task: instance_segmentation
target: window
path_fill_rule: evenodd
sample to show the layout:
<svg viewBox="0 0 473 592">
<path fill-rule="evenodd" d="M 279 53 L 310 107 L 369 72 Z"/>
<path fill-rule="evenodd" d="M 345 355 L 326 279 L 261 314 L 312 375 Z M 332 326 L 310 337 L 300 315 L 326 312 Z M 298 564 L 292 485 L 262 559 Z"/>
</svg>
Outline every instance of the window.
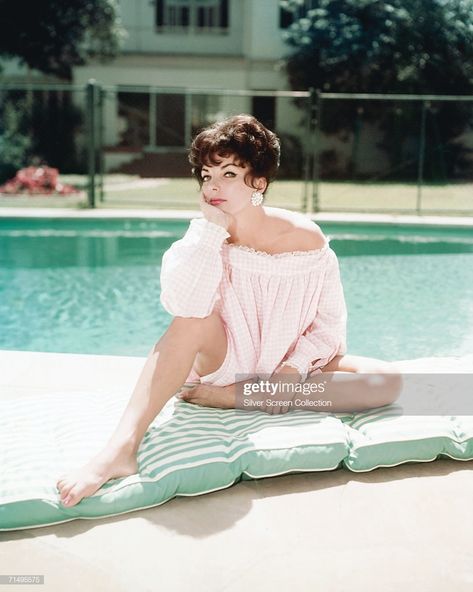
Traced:
<svg viewBox="0 0 473 592">
<path fill-rule="evenodd" d="M 285 29 L 289 27 L 294 21 L 294 15 L 292 12 L 285 8 L 281 7 L 280 9 L 279 28 L 281 29 Z"/>
<path fill-rule="evenodd" d="M 156 107 L 156 123 L 155 142 L 157 146 L 175 147 L 186 146 L 185 131 L 185 96 L 182 94 L 157 94 L 155 99 Z"/>
<path fill-rule="evenodd" d="M 229 0 L 156 0 L 156 28 L 160 32 L 200 33 L 225 34 L 228 32 L 229 22 Z"/>
<path fill-rule="evenodd" d="M 149 143 L 149 95 L 146 93 L 117 92 L 118 110 L 118 114 L 120 125 L 119 133 L 120 137 L 118 145 L 124 147 L 141 149 Z"/>
<path fill-rule="evenodd" d="M 252 99 L 252 114 L 267 127 L 272 130 L 275 130 L 276 106 L 275 97 L 255 96 Z"/>
<path fill-rule="evenodd" d="M 190 119 L 191 123 L 191 135 L 194 136 L 203 128 L 215 122 L 223 119 L 229 115 L 224 112 L 222 107 L 223 105 L 222 96 L 209 94 L 210 95 L 191 95 L 191 115 Z"/>
</svg>

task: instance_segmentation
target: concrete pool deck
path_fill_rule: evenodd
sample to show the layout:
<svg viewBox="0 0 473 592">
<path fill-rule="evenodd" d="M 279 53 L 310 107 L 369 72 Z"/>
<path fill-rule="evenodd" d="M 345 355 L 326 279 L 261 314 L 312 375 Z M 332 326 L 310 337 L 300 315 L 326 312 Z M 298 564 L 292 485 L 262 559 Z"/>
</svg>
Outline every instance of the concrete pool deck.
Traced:
<svg viewBox="0 0 473 592">
<path fill-rule="evenodd" d="M 111 210 L 97 209 L 89 209 L 73 210 L 65 208 L 37 208 L 3 207 L 0 211 L 0 218 L 22 217 L 27 218 L 66 218 L 87 219 L 128 218 L 151 219 L 180 219 L 187 220 L 202 215 L 201 210 L 171 210 L 115 209 Z M 453 216 L 426 216 L 394 214 L 348 213 L 326 212 L 322 213 L 308 213 L 304 215 L 317 222 L 358 223 L 391 224 L 422 225 L 428 226 L 473 227 L 473 217 Z"/>
<path fill-rule="evenodd" d="M 363 592 L 371 588 L 385 592 L 416 589 L 420 592 L 469 591 L 473 590 L 473 461 L 439 460 L 427 463 L 406 464 L 359 474 L 343 469 L 241 482 L 227 489 L 200 496 L 175 499 L 157 507 L 99 520 L 78 520 L 54 526 L 0 533 L 0 573 L 45 575 L 44 591 L 81 591 L 108 592 L 160 590 L 182 592 L 286 591 Z M 86 389 L 99 392 L 106 388 L 133 388 L 145 358 L 52 353 L 0 351 L 0 398 L 15 400 L 55 393 L 70 394 Z M 0 217 L 189 219 L 201 214 L 199 210 L 93 210 L 1 208 Z M 323 214 L 310 215 L 315 222 L 410 224 L 473 227 L 473 218 L 368 214 Z M 439 372 L 443 358 L 422 361 Z"/>
<path fill-rule="evenodd" d="M 415 589 L 421 592 L 468 591 L 473 590 L 473 461 L 439 460 L 431 462 L 407 464 L 357 474 L 343 468 L 334 471 L 283 476 L 239 483 L 227 489 L 200 496 L 175 499 L 157 507 L 99 520 L 80 520 L 47 527 L 0 533 L 0 573 L 45 575 L 44 591 L 74 591 L 89 589 L 95 592 L 144 591 L 151 590 L 209 592 L 252 590 L 307 592 L 312 590 L 365 592 L 371 588 L 389 592 Z M 133 388 L 145 358 L 0 350 L 0 396 L 5 400 L 59 393 L 73 394 L 86 389 L 99 392 L 106 388 Z M 454 358 L 432 358 L 402 363 L 407 370 L 434 368 L 438 372 Z M 468 357 L 468 368 L 473 368 L 473 356 Z"/>
</svg>

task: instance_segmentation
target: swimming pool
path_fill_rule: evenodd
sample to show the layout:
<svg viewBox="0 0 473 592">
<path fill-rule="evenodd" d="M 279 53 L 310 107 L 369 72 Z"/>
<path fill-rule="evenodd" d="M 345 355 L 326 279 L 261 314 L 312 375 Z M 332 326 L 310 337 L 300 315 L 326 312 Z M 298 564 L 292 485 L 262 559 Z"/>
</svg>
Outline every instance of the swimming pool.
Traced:
<svg viewBox="0 0 473 592">
<path fill-rule="evenodd" d="M 140 356 L 145 356 L 171 321 L 171 316 L 163 310 L 159 300 L 159 273 L 162 254 L 172 242 L 183 235 L 188 225 L 187 220 L 128 219 L 0 218 L 0 349 Z M 348 353 L 393 360 L 436 355 L 464 355 L 473 351 L 473 228 L 455 228 L 368 224 L 320 223 L 339 259 L 348 310 Z"/>
</svg>

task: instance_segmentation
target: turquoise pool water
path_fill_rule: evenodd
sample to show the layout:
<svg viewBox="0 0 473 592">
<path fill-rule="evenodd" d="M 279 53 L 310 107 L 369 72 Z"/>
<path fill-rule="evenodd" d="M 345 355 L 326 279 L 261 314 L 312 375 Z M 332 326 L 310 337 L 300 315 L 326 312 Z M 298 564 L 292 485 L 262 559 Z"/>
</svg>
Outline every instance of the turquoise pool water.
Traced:
<svg viewBox="0 0 473 592">
<path fill-rule="evenodd" d="M 162 254 L 187 229 L 188 221 L 137 220 L 5 219 L 0 219 L 0 349 L 144 356 L 169 324 L 171 317 L 162 309 L 159 299 L 159 273 Z M 348 310 L 348 353 L 394 360 L 435 355 L 461 355 L 473 352 L 473 229 L 458 229 L 373 225 L 321 224 L 339 258 Z"/>
</svg>

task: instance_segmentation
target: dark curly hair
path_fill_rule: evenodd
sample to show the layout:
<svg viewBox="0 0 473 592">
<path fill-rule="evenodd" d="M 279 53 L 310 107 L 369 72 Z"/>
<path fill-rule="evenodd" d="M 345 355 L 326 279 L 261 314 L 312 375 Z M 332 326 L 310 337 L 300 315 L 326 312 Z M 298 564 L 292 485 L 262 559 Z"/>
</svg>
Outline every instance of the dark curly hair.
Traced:
<svg viewBox="0 0 473 592">
<path fill-rule="evenodd" d="M 248 165 L 250 170 L 245 177 L 245 183 L 252 185 L 255 177 L 264 177 L 269 185 L 276 175 L 280 160 L 280 142 L 276 134 L 269 130 L 253 116 L 245 114 L 240 114 L 216 123 L 203 130 L 194 138 L 189 151 L 189 161 L 192 166 L 192 173 L 202 187 L 202 167 L 219 164 L 218 158 L 228 157 L 234 155 L 240 165 Z"/>
</svg>

